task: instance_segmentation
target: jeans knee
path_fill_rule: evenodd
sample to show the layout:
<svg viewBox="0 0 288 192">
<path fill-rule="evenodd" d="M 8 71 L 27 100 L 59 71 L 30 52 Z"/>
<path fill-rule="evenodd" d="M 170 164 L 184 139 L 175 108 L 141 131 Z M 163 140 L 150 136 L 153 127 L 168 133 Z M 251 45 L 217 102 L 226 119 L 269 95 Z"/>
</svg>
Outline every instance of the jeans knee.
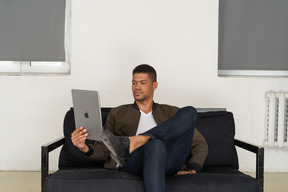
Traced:
<svg viewBox="0 0 288 192">
<path fill-rule="evenodd" d="M 181 111 L 182 109 L 185 114 L 185 117 L 189 119 L 187 120 L 193 120 L 191 121 L 196 122 L 197 118 L 197 111 L 194 107 L 190 106 L 187 106 L 183 108 L 182 107 Z"/>
<path fill-rule="evenodd" d="M 183 108 L 186 108 L 188 114 L 189 113 L 193 115 L 197 114 L 197 110 L 192 106 L 187 106 Z"/>
<path fill-rule="evenodd" d="M 147 152 L 152 152 L 154 156 L 155 155 L 166 155 L 166 147 L 163 141 L 159 139 L 151 139 L 145 144 L 144 149 L 144 151 Z"/>
</svg>

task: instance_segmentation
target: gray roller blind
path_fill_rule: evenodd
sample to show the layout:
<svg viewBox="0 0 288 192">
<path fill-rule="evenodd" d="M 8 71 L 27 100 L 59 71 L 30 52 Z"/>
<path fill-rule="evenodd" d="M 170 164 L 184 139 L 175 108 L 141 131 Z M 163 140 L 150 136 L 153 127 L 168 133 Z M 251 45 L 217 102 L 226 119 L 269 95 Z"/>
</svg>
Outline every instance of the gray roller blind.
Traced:
<svg viewBox="0 0 288 192">
<path fill-rule="evenodd" d="M 288 71 L 288 0 L 219 0 L 219 39 L 218 70 L 273 70 Z"/>
<path fill-rule="evenodd" d="M 65 27 L 65 0 L 0 0 L 0 60 L 9 61 L 65 61 L 64 39 Z"/>
</svg>

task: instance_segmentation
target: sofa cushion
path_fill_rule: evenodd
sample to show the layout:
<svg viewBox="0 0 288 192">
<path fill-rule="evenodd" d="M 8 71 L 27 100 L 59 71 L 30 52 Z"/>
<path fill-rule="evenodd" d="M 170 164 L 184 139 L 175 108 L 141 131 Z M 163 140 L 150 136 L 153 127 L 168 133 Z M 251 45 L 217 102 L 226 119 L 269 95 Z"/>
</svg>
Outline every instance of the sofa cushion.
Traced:
<svg viewBox="0 0 288 192">
<path fill-rule="evenodd" d="M 110 191 L 125 192 L 129 191 L 138 192 L 144 192 L 144 186 L 142 177 L 135 175 L 119 171 L 114 171 L 105 169 L 89 168 L 83 168 L 79 169 L 64 169 L 56 172 L 46 177 L 44 188 L 44 192 L 58 192 L 62 191 L 77 192 L 112 192 Z M 238 192 L 242 191 L 249 192 L 258 192 L 258 183 L 256 179 L 238 172 L 234 174 L 210 173 L 202 173 L 179 176 L 171 176 L 166 178 L 167 192 L 204 192 L 222 192 L 229 191 Z"/>
<path fill-rule="evenodd" d="M 208 144 L 208 148 L 209 150 L 204 166 L 226 166 L 238 169 L 238 158 L 235 146 L 234 147 L 234 142 L 235 128 L 233 115 L 231 112 L 223 111 L 217 111 L 215 112 L 208 112 L 198 113 L 198 115 L 196 127 L 202 134 L 205 138 Z"/>
</svg>

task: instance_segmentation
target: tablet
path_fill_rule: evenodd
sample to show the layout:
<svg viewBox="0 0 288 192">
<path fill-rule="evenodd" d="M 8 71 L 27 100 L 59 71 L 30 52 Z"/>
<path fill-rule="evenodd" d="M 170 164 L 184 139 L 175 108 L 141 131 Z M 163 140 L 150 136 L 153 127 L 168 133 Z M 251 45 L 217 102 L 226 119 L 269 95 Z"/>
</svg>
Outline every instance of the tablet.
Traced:
<svg viewBox="0 0 288 192">
<path fill-rule="evenodd" d="M 74 113 L 76 128 L 83 127 L 87 130 L 88 135 L 87 139 L 101 141 L 102 123 L 101 109 L 99 92 L 98 91 L 86 90 L 72 89 L 72 97 L 74 109 Z"/>
</svg>

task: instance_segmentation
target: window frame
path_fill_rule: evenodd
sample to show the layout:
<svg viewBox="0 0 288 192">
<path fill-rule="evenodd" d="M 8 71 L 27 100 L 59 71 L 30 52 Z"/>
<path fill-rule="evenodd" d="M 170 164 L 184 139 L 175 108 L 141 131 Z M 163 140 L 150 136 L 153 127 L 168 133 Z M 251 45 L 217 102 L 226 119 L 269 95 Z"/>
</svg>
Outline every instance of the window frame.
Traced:
<svg viewBox="0 0 288 192">
<path fill-rule="evenodd" d="M 218 77 L 231 77 L 235 76 L 250 77 L 288 77 L 287 58 L 282 59 L 282 64 L 286 67 L 282 67 L 279 63 L 271 61 L 264 63 L 265 57 L 261 58 L 267 50 L 256 52 L 252 54 L 248 51 L 246 53 L 245 47 L 250 48 L 249 43 L 256 45 L 260 48 L 266 46 L 259 46 L 256 42 L 260 42 L 260 39 L 266 37 L 271 37 L 264 33 L 261 38 L 254 38 L 258 41 L 252 41 L 252 37 L 256 36 L 256 32 L 259 32 L 264 22 L 259 22 L 262 21 L 273 23 L 271 18 L 267 16 L 268 19 L 258 19 L 261 18 L 266 18 L 264 12 L 262 11 L 257 15 L 250 18 L 249 22 L 239 16 L 240 20 L 234 19 L 233 25 L 229 22 L 225 21 L 234 18 L 238 18 L 239 13 L 236 12 L 234 16 L 234 11 L 240 7 L 248 8 L 247 4 L 253 1 L 240 1 L 219 0 L 218 17 L 218 60 L 217 73 Z M 245 59 L 251 55 L 259 55 L 256 61 L 255 57 L 249 60 Z M 281 53 L 281 50 L 273 49 L 270 53 Z M 259 21 L 257 27 L 249 27 L 251 26 L 255 26 L 250 23 L 258 23 L 251 21 Z M 271 54 L 273 58 L 282 58 L 275 54 Z M 268 0 L 259 3 L 267 6 Z M 229 8 L 228 4 L 233 5 L 234 10 Z M 257 12 L 250 8 L 248 13 L 251 12 Z M 239 61 L 238 58 L 240 58 L 240 62 L 236 65 L 234 61 Z M 247 27 L 248 30 L 244 31 L 239 30 Z M 277 24 L 276 31 L 280 31 Z M 235 36 L 240 37 L 235 39 L 231 40 Z M 245 6 L 240 6 L 242 2 L 243 2 Z M 281 31 L 287 31 L 287 27 Z M 269 40 L 274 38 L 265 38 Z M 237 30 L 237 34 L 233 32 Z M 239 43 L 243 40 L 243 44 Z M 245 54 L 237 54 L 243 52 Z M 276 27 L 269 27 L 273 29 Z M 287 37 L 286 33 L 284 38 Z M 274 18 L 280 18 L 278 16 Z M 261 36 L 258 33 L 257 36 Z M 236 56 L 241 55 L 238 57 L 234 57 Z M 240 13 L 244 15 L 243 12 Z M 240 49 L 239 47 L 244 47 Z M 286 20 L 281 21 L 282 22 Z"/>
<path fill-rule="evenodd" d="M 45 74 L 49 75 L 53 75 L 53 74 L 57 75 L 61 74 L 63 75 L 67 75 L 71 73 L 70 53 L 71 31 L 71 19 L 72 15 L 71 10 L 71 0 L 66 0 L 65 13 L 65 33 L 64 38 L 65 38 L 64 42 L 65 56 L 65 62 L 59 61 L 0 61 L 0 75 L 10 75 L 14 76 L 31 75 L 38 75 L 40 74 L 45 75 Z"/>
</svg>

